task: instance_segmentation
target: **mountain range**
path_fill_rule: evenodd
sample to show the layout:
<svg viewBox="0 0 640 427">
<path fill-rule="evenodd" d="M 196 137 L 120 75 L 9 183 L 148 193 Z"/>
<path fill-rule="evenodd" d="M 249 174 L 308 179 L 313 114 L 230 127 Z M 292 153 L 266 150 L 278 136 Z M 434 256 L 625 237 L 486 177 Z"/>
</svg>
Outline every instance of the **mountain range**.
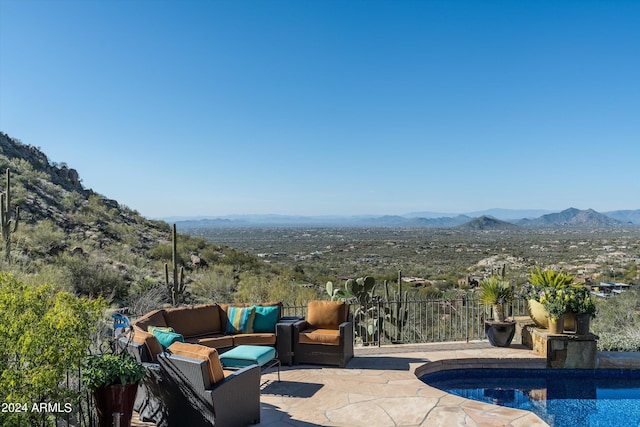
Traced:
<svg viewBox="0 0 640 427">
<path fill-rule="evenodd" d="M 601 213 L 591 209 L 582 210 L 574 208 L 569 208 L 560 212 L 536 210 L 493 209 L 462 214 L 439 214 L 432 212 L 412 213 L 404 215 L 389 215 L 377 216 L 373 215 L 349 216 L 303 216 L 271 215 L 235 215 L 216 217 L 182 218 L 161 218 L 168 222 L 175 222 L 179 229 L 243 227 L 394 227 L 419 228 L 453 228 L 473 230 L 498 230 L 528 228 L 616 228 L 640 226 L 640 210 L 624 210 Z M 540 215 L 532 218 L 536 214 Z"/>
</svg>

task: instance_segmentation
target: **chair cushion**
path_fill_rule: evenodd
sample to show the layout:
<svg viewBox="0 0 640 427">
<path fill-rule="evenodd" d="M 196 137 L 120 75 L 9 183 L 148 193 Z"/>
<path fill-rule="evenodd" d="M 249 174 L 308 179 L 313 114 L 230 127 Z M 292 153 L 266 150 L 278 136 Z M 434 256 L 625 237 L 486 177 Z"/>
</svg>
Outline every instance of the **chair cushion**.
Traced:
<svg viewBox="0 0 640 427">
<path fill-rule="evenodd" d="M 187 337 L 209 334 L 222 333 L 221 327 L 220 310 L 218 304 L 207 304 L 195 306 L 167 309 L 164 313 L 167 326 L 173 327 L 175 331 Z"/>
<path fill-rule="evenodd" d="M 132 341 L 136 343 L 145 345 L 147 350 L 148 354 L 152 361 L 157 361 L 157 355 L 161 353 L 163 350 L 162 346 L 154 335 L 143 330 L 136 326 L 134 326 L 134 333 Z"/>
<path fill-rule="evenodd" d="M 234 348 L 220 355 L 220 361 L 224 367 L 234 367 L 239 368 L 257 364 L 262 367 L 268 362 L 274 359 L 276 355 L 276 351 L 273 347 L 265 346 L 243 345 Z"/>
<path fill-rule="evenodd" d="M 239 334 L 233 335 L 233 346 L 246 345 L 268 345 L 275 346 L 276 342 L 276 333 L 255 333 L 250 334 Z"/>
<path fill-rule="evenodd" d="M 339 329 L 309 329 L 299 333 L 298 343 L 303 344 L 315 344 L 332 345 L 336 346 L 340 345 L 340 333 Z"/>
<path fill-rule="evenodd" d="M 253 324 L 253 332 L 259 333 L 260 332 L 268 332 L 272 333 L 275 332 L 275 326 L 278 320 L 279 316 L 279 307 L 274 305 L 275 306 L 264 306 L 254 305 L 255 313 L 255 318 Z"/>
<path fill-rule="evenodd" d="M 197 344 L 202 345 L 209 347 L 220 348 L 231 347 L 234 345 L 233 336 L 227 335 L 207 335 L 203 336 L 185 338 L 185 342 Z"/>
<path fill-rule="evenodd" d="M 307 322 L 315 328 L 324 329 L 338 329 L 340 324 L 347 321 L 348 313 L 348 305 L 340 301 L 310 301 L 308 305 Z"/>
<path fill-rule="evenodd" d="M 255 307 L 240 307 L 230 306 L 227 311 L 228 322 L 227 324 L 226 333 L 230 334 L 249 333 L 253 333 L 253 324 L 255 316 Z"/>
<path fill-rule="evenodd" d="M 164 310 L 154 310 L 150 312 L 132 322 L 133 324 L 138 326 L 141 329 L 146 331 L 149 326 L 156 326 L 163 327 L 167 326 L 164 316 Z"/>
<path fill-rule="evenodd" d="M 223 380 L 225 376 L 219 358 L 217 350 L 213 348 L 199 345 L 176 342 L 171 345 L 168 349 L 169 353 L 199 360 L 207 361 L 210 383 L 214 384 Z"/>
<path fill-rule="evenodd" d="M 153 328 L 152 331 L 153 334 L 164 349 L 165 349 L 175 342 L 180 342 L 184 343 L 184 339 L 183 335 L 173 332 L 162 330 L 158 328 Z"/>
</svg>

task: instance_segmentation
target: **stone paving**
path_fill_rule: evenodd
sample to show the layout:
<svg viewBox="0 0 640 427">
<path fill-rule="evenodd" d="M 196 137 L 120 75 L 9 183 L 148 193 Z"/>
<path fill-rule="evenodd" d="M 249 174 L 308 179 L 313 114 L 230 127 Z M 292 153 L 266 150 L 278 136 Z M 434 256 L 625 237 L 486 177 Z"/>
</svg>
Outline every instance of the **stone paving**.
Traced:
<svg viewBox="0 0 640 427">
<path fill-rule="evenodd" d="M 407 427 L 500 426 L 529 427 L 548 426 L 539 418 L 530 412 L 472 401 L 451 395 L 422 383 L 417 377 L 436 370 L 466 367 L 518 367 L 541 368 L 545 366 L 546 360 L 525 347 L 513 344 L 508 348 L 497 348 L 485 341 L 466 343 L 438 343 L 356 348 L 356 355 L 344 369 L 324 366 L 303 365 L 281 368 L 281 382 L 277 382 L 277 375 L 274 369 L 264 374 L 261 398 L 261 421 L 257 426 L 282 427 L 315 427 L 319 426 L 370 427 Z M 600 367 L 628 367 L 640 368 L 640 353 L 599 353 Z M 153 424 L 139 422 L 135 414 L 132 426 L 139 427 L 153 426 Z"/>
<path fill-rule="evenodd" d="M 445 343 L 356 349 L 356 357 L 343 369 L 331 367 L 307 365 L 281 368 L 281 383 L 276 382 L 276 373 L 266 373 L 262 380 L 269 380 L 262 390 L 261 402 L 262 408 L 260 426 L 278 427 L 293 426 L 364 426 L 368 427 L 431 426 L 520 426 L 524 427 L 547 426 L 540 418 L 529 412 L 476 402 L 451 395 L 422 383 L 418 377 L 430 371 L 455 367 L 511 366 L 544 367 L 545 360 L 524 347 L 512 345 L 509 349 L 492 347 L 486 342 L 470 343 Z"/>
</svg>

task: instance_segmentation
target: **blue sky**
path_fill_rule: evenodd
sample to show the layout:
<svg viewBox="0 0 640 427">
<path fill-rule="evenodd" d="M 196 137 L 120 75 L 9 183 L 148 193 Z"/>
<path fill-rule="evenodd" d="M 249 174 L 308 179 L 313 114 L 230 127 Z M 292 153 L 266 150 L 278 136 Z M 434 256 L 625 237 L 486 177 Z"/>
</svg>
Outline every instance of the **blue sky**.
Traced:
<svg viewBox="0 0 640 427">
<path fill-rule="evenodd" d="M 640 1 L 286 1 L 0 0 L 0 131 L 43 150 L 54 162 L 64 162 L 78 170 L 85 186 L 152 217 L 270 213 L 310 215 L 350 214 L 399 214 L 418 211 L 465 212 L 493 208 L 561 210 L 570 207 L 603 211 L 640 208 Z"/>
</svg>

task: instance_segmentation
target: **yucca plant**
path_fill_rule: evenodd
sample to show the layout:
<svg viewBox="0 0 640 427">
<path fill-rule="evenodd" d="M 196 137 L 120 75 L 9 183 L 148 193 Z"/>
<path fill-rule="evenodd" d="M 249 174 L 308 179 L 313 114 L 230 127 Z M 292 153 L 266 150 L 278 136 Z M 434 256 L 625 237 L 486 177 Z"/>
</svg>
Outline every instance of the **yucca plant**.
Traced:
<svg viewBox="0 0 640 427">
<path fill-rule="evenodd" d="M 480 292 L 479 297 L 481 301 L 492 306 L 494 312 L 495 320 L 499 322 L 504 322 L 505 320 L 504 305 L 512 300 L 512 290 L 509 282 L 496 276 L 491 276 L 480 282 Z"/>
</svg>

